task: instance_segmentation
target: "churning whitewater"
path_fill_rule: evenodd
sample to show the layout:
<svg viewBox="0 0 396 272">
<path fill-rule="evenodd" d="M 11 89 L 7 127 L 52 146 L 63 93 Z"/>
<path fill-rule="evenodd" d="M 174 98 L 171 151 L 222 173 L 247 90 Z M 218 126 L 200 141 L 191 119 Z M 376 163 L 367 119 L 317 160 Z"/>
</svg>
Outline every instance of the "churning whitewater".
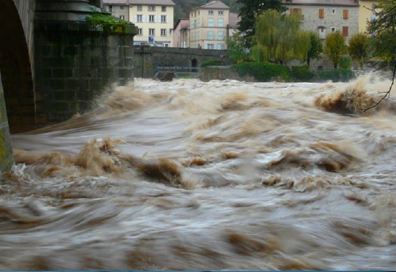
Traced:
<svg viewBox="0 0 396 272">
<path fill-rule="evenodd" d="M 389 87 L 390 82 L 370 75 L 349 83 L 250 83 L 234 81 L 214 81 L 207 83 L 196 80 L 178 80 L 167 83 L 139 79 L 125 87 L 114 87 L 96 101 L 95 110 L 64 123 L 24 135 L 13 135 L 13 142 L 16 164 L 11 172 L 7 173 L 0 186 L 0 270 L 393 270 L 396 266 L 396 120 L 396 94 L 376 108 L 367 111 Z"/>
</svg>

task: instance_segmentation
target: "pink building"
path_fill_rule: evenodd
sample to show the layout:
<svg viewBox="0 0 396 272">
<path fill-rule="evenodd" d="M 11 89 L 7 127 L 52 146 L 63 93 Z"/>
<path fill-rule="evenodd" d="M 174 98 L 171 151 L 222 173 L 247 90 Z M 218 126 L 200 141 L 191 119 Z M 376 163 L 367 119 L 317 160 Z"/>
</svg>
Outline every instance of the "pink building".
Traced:
<svg viewBox="0 0 396 272">
<path fill-rule="evenodd" d="M 174 47 L 185 48 L 189 48 L 190 46 L 190 30 L 189 32 L 190 20 L 188 19 L 179 19 L 174 28 L 173 39 L 174 37 Z"/>
</svg>

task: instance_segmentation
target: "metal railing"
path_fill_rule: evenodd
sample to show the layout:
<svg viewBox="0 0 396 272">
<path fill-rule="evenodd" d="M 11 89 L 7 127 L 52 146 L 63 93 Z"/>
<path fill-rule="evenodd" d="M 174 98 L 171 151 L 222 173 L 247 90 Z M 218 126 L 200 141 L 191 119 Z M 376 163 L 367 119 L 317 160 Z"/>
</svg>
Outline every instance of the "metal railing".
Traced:
<svg viewBox="0 0 396 272">
<path fill-rule="evenodd" d="M 187 75 L 198 76 L 200 73 L 200 67 L 180 66 L 157 66 L 155 77 L 157 77 L 162 74 L 168 73 L 172 73 L 173 74 L 177 77 L 181 75 Z"/>
</svg>

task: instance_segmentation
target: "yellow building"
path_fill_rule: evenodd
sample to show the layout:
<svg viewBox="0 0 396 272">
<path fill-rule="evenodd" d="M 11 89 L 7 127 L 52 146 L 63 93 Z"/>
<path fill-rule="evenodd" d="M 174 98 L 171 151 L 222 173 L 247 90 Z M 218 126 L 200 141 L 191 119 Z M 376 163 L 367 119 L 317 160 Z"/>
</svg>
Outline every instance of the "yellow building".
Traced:
<svg viewBox="0 0 396 272">
<path fill-rule="evenodd" d="M 378 1 L 368 0 L 360 0 L 359 3 L 359 32 L 363 32 L 367 33 L 368 22 L 372 20 L 375 16 L 372 11 L 375 7 Z"/>
<path fill-rule="evenodd" d="M 104 0 L 105 9 L 112 13 L 112 15 L 131 22 L 135 24 L 138 29 L 138 33 L 134 40 L 135 45 L 148 44 L 152 46 L 165 47 L 173 47 L 173 34 L 174 12 L 174 2 L 170 0 Z"/>
<path fill-rule="evenodd" d="M 173 47 L 173 35 L 174 13 L 174 8 L 175 4 L 170 0 L 129 0 L 129 15 L 130 19 L 138 28 L 138 34 L 135 38 L 135 44 L 148 44 L 161 47 Z"/>
<path fill-rule="evenodd" d="M 229 24 L 230 16 L 229 7 L 220 1 L 212 1 L 205 5 L 193 9 L 190 13 L 190 47 L 193 48 L 216 49 L 226 49 L 226 39 L 230 22 Z"/>
</svg>

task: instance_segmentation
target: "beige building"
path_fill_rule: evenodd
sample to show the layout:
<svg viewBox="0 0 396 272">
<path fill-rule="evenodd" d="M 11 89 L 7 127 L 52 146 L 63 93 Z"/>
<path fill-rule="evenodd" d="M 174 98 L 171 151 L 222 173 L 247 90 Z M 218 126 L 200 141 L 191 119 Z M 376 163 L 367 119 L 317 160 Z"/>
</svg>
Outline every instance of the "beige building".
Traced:
<svg viewBox="0 0 396 272">
<path fill-rule="evenodd" d="M 173 31 L 174 9 L 175 4 L 170 0 L 104 0 L 105 9 L 112 12 L 113 16 L 120 17 L 125 15 L 125 19 L 135 24 L 138 29 L 138 33 L 134 40 L 135 45 L 147 44 L 152 46 L 165 47 L 173 47 Z M 127 10 L 127 14 L 125 14 L 125 10 Z"/>
<path fill-rule="evenodd" d="M 129 9 L 128 0 L 104 0 L 104 9 L 109 12 L 114 16 L 121 19 L 128 21 L 130 21 L 129 18 Z"/>
<path fill-rule="evenodd" d="M 216 49 L 226 49 L 226 39 L 229 27 L 230 9 L 227 5 L 219 1 L 212 1 L 205 5 L 193 9 L 190 13 L 190 47 L 193 48 Z"/>
<path fill-rule="evenodd" d="M 375 9 L 376 5 L 378 1 L 368 0 L 360 0 L 359 3 L 359 32 L 363 32 L 367 33 L 368 22 L 375 18 L 375 15 L 374 15 L 372 10 Z"/>
</svg>

